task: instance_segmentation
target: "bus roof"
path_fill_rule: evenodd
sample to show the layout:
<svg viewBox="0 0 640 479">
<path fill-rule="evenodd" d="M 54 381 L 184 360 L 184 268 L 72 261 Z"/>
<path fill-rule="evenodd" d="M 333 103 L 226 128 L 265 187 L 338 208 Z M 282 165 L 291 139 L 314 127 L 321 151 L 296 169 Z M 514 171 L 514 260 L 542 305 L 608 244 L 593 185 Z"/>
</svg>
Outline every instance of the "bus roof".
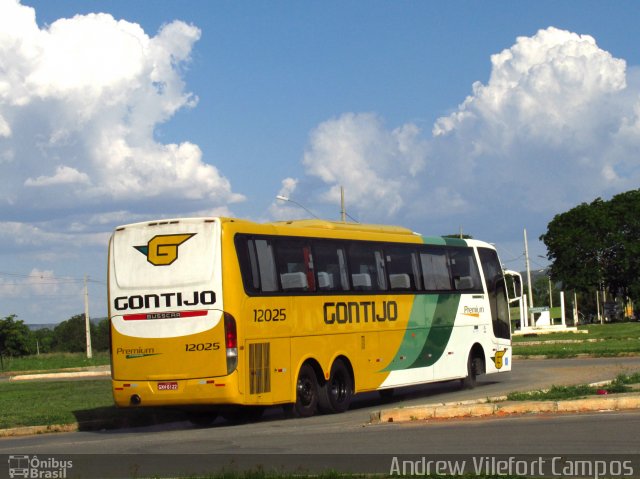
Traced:
<svg viewBox="0 0 640 479">
<path fill-rule="evenodd" d="M 420 236 L 418 234 L 407 228 L 399 226 L 387 225 L 350 223 L 317 219 L 309 219 L 305 220 L 294 220 L 275 222 L 272 224 L 275 226 L 281 226 L 307 228 L 329 229 L 331 230 L 356 232 L 354 231 L 381 233 L 400 234 Z"/>
<path fill-rule="evenodd" d="M 182 222 L 209 222 L 218 221 L 222 223 L 235 223 L 239 226 L 243 224 L 253 227 L 265 227 L 270 228 L 283 234 L 286 229 L 309 229 L 324 230 L 328 233 L 332 232 L 348 234 L 362 232 L 360 233 L 395 235 L 406 238 L 410 237 L 415 239 L 408 242 L 421 241 L 427 244 L 457 246 L 493 246 L 483 241 L 471 239 L 465 239 L 446 236 L 424 236 L 405 227 L 392 225 L 368 224 L 325 220 L 321 219 L 310 219 L 292 220 L 261 223 L 243 219 L 228 217 L 187 217 L 169 219 L 155 220 L 119 226 L 116 230 L 120 230 L 134 226 L 152 226 L 168 224 L 176 224 Z"/>
</svg>

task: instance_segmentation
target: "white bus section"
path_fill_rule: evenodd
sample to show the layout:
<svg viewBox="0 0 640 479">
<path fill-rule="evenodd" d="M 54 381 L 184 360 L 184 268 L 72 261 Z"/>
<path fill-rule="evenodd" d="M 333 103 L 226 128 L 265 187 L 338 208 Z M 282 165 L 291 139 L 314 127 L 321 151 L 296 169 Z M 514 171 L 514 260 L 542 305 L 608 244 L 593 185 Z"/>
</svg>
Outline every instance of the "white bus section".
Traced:
<svg viewBox="0 0 640 479">
<path fill-rule="evenodd" d="M 158 222 L 133 224 L 116 229 L 110 245 L 110 266 L 112 270 L 109 276 L 110 314 L 114 328 L 123 335 L 142 338 L 163 338 L 184 336 L 199 333 L 215 327 L 221 319 L 223 306 L 221 269 L 220 226 L 217 221 L 205 219 L 182 219 Z"/>
</svg>

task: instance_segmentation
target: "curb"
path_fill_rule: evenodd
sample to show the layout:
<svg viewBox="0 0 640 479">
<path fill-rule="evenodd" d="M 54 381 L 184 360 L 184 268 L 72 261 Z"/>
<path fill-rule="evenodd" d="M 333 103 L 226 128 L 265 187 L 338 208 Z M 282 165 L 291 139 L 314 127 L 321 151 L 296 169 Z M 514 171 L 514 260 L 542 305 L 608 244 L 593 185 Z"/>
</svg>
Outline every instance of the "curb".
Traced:
<svg viewBox="0 0 640 479">
<path fill-rule="evenodd" d="M 46 433 L 65 432 L 77 432 L 81 426 L 77 423 L 67 424 L 41 426 L 27 426 L 5 429 L 0 429 L 0 437 L 11 437 L 37 435 Z"/>
<path fill-rule="evenodd" d="M 40 374 L 27 374 L 8 377 L 10 381 L 36 380 L 43 379 L 62 379 L 67 378 L 90 377 L 95 377 L 110 376 L 111 374 L 110 370 L 106 371 L 89 371 L 67 372 Z"/>
<path fill-rule="evenodd" d="M 104 365 L 100 366 L 92 366 L 77 368 L 71 368 L 59 370 L 57 372 L 39 371 L 29 371 L 13 376 L 7 376 L 9 381 L 35 380 L 42 379 L 58 379 L 85 377 L 95 377 L 110 376 L 111 372 L 111 369 L 109 365 Z"/>
<path fill-rule="evenodd" d="M 498 417 L 517 414 L 567 413 L 572 412 L 606 411 L 640 409 L 640 394 L 622 394 L 605 397 L 592 397 L 574 400 L 546 401 L 505 401 L 506 397 L 490 398 L 483 400 L 452 403 L 444 403 L 384 410 L 372 413 L 370 419 L 371 423 L 403 422 L 436 419 L 445 419 L 494 416 Z"/>
</svg>

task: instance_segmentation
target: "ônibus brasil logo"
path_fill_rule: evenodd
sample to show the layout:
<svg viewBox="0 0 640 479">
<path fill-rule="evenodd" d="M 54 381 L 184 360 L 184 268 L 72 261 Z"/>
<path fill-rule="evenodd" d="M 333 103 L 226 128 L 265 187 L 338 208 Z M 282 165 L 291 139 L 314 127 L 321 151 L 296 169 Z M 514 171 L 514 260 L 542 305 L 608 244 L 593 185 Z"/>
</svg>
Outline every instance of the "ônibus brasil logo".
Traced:
<svg viewBox="0 0 640 479">
<path fill-rule="evenodd" d="M 194 233 L 190 234 L 182 234 L 158 235 L 152 238 L 146 245 L 134 246 L 134 248 L 147 257 L 148 262 L 156 266 L 164 266 L 171 265 L 178 257 L 178 247 L 196 234 Z"/>
</svg>

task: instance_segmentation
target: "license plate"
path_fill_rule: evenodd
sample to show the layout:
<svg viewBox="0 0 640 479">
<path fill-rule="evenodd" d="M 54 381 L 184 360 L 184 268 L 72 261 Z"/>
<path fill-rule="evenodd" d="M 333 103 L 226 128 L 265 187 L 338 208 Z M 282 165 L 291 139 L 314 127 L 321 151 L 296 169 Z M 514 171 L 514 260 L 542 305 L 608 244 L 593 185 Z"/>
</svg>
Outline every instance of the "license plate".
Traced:
<svg viewBox="0 0 640 479">
<path fill-rule="evenodd" d="M 157 384 L 157 387 L 159 391 L 178 390 L 178 383 L 176 382 L 161 382 Z"/>
</svg>

